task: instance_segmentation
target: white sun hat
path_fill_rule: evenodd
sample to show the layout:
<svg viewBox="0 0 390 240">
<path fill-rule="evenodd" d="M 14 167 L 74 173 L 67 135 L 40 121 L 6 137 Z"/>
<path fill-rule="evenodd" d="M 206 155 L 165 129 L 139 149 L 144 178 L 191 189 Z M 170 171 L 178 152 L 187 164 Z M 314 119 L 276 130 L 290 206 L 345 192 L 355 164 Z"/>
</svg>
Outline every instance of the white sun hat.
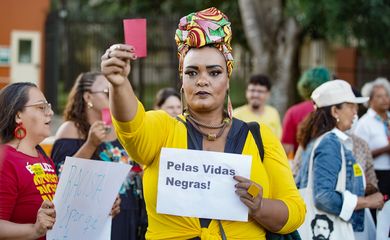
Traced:
<svg viewBox="0 0 390 240">
<path fill-rule="evenodd" d="M 314 102 L 318 108 L 344 103 L 363 103 L 368 101 L 370 99 L 367 97 L 356 97 L 353 92 L 350 84 L 343 80 L 334 80 L 326 82 L 321 85 L 315 89 L 312 93 L 311 97 Z"/>
</svg>

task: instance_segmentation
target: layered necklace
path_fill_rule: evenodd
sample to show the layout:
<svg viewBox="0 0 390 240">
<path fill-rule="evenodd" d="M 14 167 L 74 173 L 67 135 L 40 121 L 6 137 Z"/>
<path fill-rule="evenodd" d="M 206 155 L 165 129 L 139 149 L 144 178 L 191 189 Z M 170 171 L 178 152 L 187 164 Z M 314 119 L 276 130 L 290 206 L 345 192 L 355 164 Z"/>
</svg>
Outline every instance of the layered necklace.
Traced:
<svg viewBox="0 0 390 240">
<path fill-rule="evenodd" d="M 196 130 L 200 132 L 208 141 L 214 141 L 221 136 L 226 128 L 229 124 L 230 123 L 230 119 L 227 117 L 226 116 L 220 124 L 209 124 L 203 123 L 198 120 L 197 120 L 187 111 L 185 114 L 186 119 L 194 126 Z M 207 133 L 201 130 L 200 127 L 201 127 L 209 129 L 221 129 L 216 133 Z"/>
</svg>

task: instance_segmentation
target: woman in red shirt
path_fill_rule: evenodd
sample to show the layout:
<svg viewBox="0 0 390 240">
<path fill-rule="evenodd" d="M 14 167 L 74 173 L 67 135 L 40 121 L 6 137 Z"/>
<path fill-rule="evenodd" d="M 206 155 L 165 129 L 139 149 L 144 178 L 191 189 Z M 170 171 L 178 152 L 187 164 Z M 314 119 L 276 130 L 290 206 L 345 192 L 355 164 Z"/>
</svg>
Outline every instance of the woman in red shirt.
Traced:
<svg viewBox="0 0 390 240">
<path fill-rule="evenodd" d="M 39 146 L 40 142 L 50 135 L 50 125 L 53 114 L 50 103 L 47 102 L 43 94 L 35 84 L 25 82 L 10 84 L 0 92 L 0 138 L 1 142 L 0 161 L 0 239 L 45 239 L 46 232 L 54 226 L 56 214 L 52 200 L 54 196 L 58 181 L 53 161 L 47 156 Z M 120 198 L 117 198 L 109 215 L 116 216 L 119 212 Z"/>
<path fill-rule="evenodd" d="M 53 114 L 51 106 L 46 100 L 42 92 L 33 83 L 14 83 L 3 89 L 0 93 L 0 135 L 2 146 L 0 158 L 0 239 L 6 238 L 31 239 L 45 239 L 46 232 L 54 226 L 56 214 L 52 201 L 58 181 L 52 160 L 37 148 L 38 144 L 50 135 L 50 124 Z"/>
</svg>

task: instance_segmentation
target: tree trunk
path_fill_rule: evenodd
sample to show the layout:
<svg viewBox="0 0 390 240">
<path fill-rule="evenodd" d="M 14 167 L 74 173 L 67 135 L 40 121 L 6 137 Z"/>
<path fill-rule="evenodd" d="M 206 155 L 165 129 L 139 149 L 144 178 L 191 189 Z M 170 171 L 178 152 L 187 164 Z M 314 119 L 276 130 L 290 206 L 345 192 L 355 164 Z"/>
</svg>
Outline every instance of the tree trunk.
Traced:
<svg viewBox="0 0 390 240">
<path fill-rule="evenodd" d="M 284 14 L 284 0 L 261 1 L 255 0 L 239 0 L 240 10 L 247 40 L 253 54 L 254 74 L 260 73 L 268 75 L 270 77 L 272 84 L 270 104 L 276 107 L 282 115 L 286 111 L 287 107 L 293 104 L 296 96 L 296 84 L 299 72 L 299 50 L 302 42 L 301 35 L 302 31 L 293 17 L 286 17 Z"/>
</svg>

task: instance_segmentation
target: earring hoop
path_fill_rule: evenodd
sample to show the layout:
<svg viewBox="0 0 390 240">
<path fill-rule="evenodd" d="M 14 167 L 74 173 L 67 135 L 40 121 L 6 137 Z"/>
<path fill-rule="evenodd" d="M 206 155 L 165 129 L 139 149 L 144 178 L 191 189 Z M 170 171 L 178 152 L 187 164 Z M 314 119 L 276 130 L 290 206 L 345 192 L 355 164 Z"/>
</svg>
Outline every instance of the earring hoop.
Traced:
<svg viewBox="0 0 390 240">
<path fill-rule="evenodd" d="M 181 106 L 181 110 L 182 114 L 184 114 L 186 110 L 186 107 L 184 97 L 184 91 L 183 86 L 180 90 Z"/>
<path fill-rule="evenodd" d="M 227 97 L 227 111 L 229 119 L 232 120 L 233 116 L 233 109 L 230 97 L 229 90 L 229 88 L 226 93 Z"/>
<path fill-rule="evenodd" d="M 26 137 L 27 132 L 25 128 L 23 127 L 22 123 L 17 123 L 17 125 L 14 131 L 14 137 L 19 140 L 20 140 Z"/>
</svg>

